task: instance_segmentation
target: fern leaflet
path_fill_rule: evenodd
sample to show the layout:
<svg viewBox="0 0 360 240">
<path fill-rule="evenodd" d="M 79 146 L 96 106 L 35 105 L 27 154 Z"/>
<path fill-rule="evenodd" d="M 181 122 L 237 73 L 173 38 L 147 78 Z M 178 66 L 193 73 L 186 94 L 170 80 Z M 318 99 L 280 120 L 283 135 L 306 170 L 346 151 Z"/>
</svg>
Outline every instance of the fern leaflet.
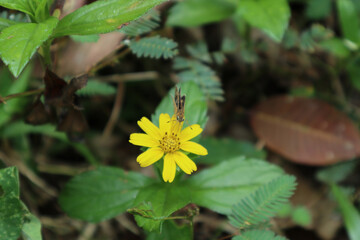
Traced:
<svg viewBox="0 0 360 240">
<path fill-rule="evenodd" d="M 244 232 L 240 235 L 237 236 L 231 239 L 235 240 L 285 240 L 287 239 L 281 236 L 276 236 L 274 232 L 265 230 L 250 230 L 245 232 Z"/>
<path fill-rule="evenodd" d="M 250 196 L 245 198 L 233 207 L 232 213 L 229 217 L 231 224 L 238 228 L 243 229 L 251 227 L 255 225 L 263 223 L 272 217 L 276 215 L 280 208 L 286 203 L 293 193 L 296 186 L 295 177 L 293 176 L 286 175 L 281 177 L 277 178 L 272 181 L 261 187 Z"/>
<path fill-rule="evenodd" d="M 154 10 L 152 10 L 144 16 L 139 19 L 135 20 L 131 22 L 127 25 L 121 28 L 119 31 L 127 35 L 128 36 L 134 37 L 147 33 L 151 31 L 159 26 L 160 19 L 160 15 L 158 11 Z"/>
<path fill-rule="evenodd" d="M 212 69 L 206 65 L 196 60 L 188 59 L 181 57 L 175 57 L 173 68 L 176 70 L 181 71 L 177 74 L 181 81 L 185 82 L 188 81 L 195 81 L 199 86 L 206 96 L 211 99 L 219 101 L 223 101 L 224 100 L 223 96 L 223 92 L 220 81 L 218 77 Z"/>
<path fill-rule="evenodd" d="M 146 57 L 155 58 L 157 59 L 161 57 L 165 59 L 172 58 L 178 53 L 177 47 L 177 43 L 172 40 L 167 38 L 163 38 L 158 36 L 153 36 L 155 37 L 151 37 L 143 38 L 137 41 L 133 40 L 129 40 L 128 44 L 132 52 L 138 56 L 136 57 Z"/>
</svg>

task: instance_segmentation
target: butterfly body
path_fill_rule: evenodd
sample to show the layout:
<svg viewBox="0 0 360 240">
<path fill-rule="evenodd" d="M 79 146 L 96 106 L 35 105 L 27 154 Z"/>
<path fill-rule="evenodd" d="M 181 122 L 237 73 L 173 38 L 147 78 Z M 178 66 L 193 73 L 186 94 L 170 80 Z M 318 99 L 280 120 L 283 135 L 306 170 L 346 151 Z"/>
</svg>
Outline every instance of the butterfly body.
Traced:
<svg viewBox="0 0 360 240">
<path fill-rule="evenodd" d="M 176 120 L 180 123 L 184 121 L 185 117 L 185 95 L 181 96 L 181 88 L 178 89 L 176 86 L 175 91 L 175 97 L 173 98 L 174 110 L 174 115 L 176 116 Z"/>
</svg>

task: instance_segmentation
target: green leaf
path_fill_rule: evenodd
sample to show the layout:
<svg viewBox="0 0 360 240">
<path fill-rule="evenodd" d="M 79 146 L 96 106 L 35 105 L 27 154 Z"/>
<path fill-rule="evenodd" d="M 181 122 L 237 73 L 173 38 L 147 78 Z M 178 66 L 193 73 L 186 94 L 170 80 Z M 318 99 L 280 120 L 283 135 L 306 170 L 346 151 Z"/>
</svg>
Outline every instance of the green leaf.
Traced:
<svg viewBox="0 0 360 240">
<path fill-rule="evenodd" d="M 256 0 L 258 1 L 250 0 L 239 0 L 238 13 L 249 23 L 253 26 L 261 29 L 262 30 L 277 42 L 280 42 L 283 36 L 286 29 L 287 29 L 290 16 L 290 9 L 287 0 Z"/>
<path fill-rule="evenodd" d="M 359 38 L 359 28 L 360 30 L 359 20 L 355 7 L 352 1 L 350 0 L 340 0 L 336 1 L 337 5 L 337 9 L 339 17 L 342 32 L 344 37 L 353 42 L 357 44 L 359 44 L 360 43 Z"/>
<path fill-rule="evenodd" d="M 345 179 L 351 172 L 355 170 L 357 163 L 357 161 L 352 160 L 354 161 L 348 161 L 339 163 L 322 169 L 323 170 L 318 171 L 316 175 L 317 179 L 326 183 L 337 183 Z"/>
<path fill-rule="evenodd" d="M 208 150 L 208 156 L 202 156 L 196 159 L 196 163 L 211 164 L 216 164 L 227 160 L 232 159 L 237 156 L 243 156 L 247 158 L 255 158 L 264 159 L 266 158 L 266 154 L 264 150 L 257 150 L 254 145 L 249 142 L 243 141 L 238 141 L 233 139 L 227 138 L 220 139 L 218 138 L 203 138 L 198 142 L 202 145 Z"/>
<path fill-rule="evenodd" d="M 267 230 L 250 230 L 244 232 L 240 235 L 233 238 L 231 239 L 236 240 L 276 240 L 285 240 L 287 239 L 281 236 L 276 236 L 275 233 Z"/>
<path fill-rule="evenodd" d="M 102 82 L 95 80 L 89 80 L 84 88 L 81 89 L 76 92 L 78 96 L 84 96 L 103 95 L 103 96 L 114 95 L 116 92 L 116 88 L 113 86 L 107 83 Z"/>
<path fill-rule="evenodd" d="M 292 213 L 292 220 L 296 223 L 302 226 L 308 226 L 311 222 L 311 214 L 307 208 L 303 206 L 299 206 L 294 209 Z"/>
<path fill-rule="evenodd" d="M 139 191 L 142 187 L 152 182 L 153 180 L 135 172 L 126 172 L 120 168 L 108 167 L 100 167 L 95 170 L 89 171 L 81 174 L 71 179 L 62 191 L 59 198 L 60 205 L 69 216 L 91 222 L 97 222 L 114 217 L 124 212 L 129 208 L 133 206 L 133 202 Z"/>
<path fill-rule="evenodd" d="M 332 1 L 330 0 L 310 0 L 312 1 L 307 1 L 306 14 L 306 16 L 310 19 L 315 20 L 319 20 L 324 18 L 330 15 L 331 11 L 331 5 Z"/>
<path fill-rule="evenodd" d="M 319 43 L 320 46 L 325 50 L 331 53 L 337 57 L 342 58 L 346 58 L 350 55 L 350 51 L 346 45 L 345 44 L 343 40 L 336 38 L 330 38 L 332 39 L 325 40 Z"/>
<path fill-rule="evenodd" d="M 120 32 L 125 34 L 129 36 L 135 37 L 149 32 L 158 27 L 159 27 L 161 21 L 159 12 L 155 10 L 150 10 L 149 12 L 140 18 L 131 22 L 127 25 L 122 27 L 119 31 Z"/>
<path fill-rule="evenodd" d="M 173 68 L 179 72 L 177 75 L 181 82 L 193 81 L 199 86 L 206 97 L 215 100 L 220 101 L 224 101 L 223 95 L 223 91 L 219 77 L 216 74 L 211 68 L 204 64 L 200 61 L 191 59 L 187 59 L 182 57 L 176 57 L 174 63 Z"/>
<path fill-rule="evenodd" d="M 194 124 L 199 124 L 203 129 L 208 119 L 207 114 L 207 105 L 205 101 L 205 97 L 197 85 L 194 82 L 190 81 L 178 85 L 178 87 L 181 87 L 181 93 L 186 96 L 185 107 L 185 121 L 184 126 Z M 158 126 L 159 117 L 161 113 L 168 113 L 171 117 L 174 113 L 173 100 L 175 88 L 172 88 L 168 93 L 168 94 L 161 102 L 158 106 L 155 112 L 152 116 L 152 122 Z"/>
<path fill-rule="evenodd" d="M 108 0 L 106 1 L 96 1 L 80 8 L 61 19 L 57 27 L 54 32 L 54 37 L 59 37 L 67 35 L 84 35 L 106 33 L 117 29 L 122 24 L 136 19 L 145 13 L 153 7 L 161 3 L 166 0 L 129 0 L 125 1 L 121 0 Z"/>
<path fill-rule="evenodd" d="M 1 80 L 1 85 L 5 84 L 4 85 L 4 92 L 0 92 L 1 94 L 6 95 L 20 93 L 26 90 L 32 70 L 32 66 L 28 66 L 18 79 L 14 80 L 12 80 L 10 75 L 5 76 L 8 72 L 4 70 L 4 75 L 1 74 L 0 76 L 4 76 L 4 78 L 0 78 Z M 5 104 L 0 104 L 0 127 L 1 127 L 7 122 L 10 120 L 13 114 L 23 110 L 23 103 L 27 101 L 25 100 L 20 98 L 16 98 L 9 101 Z"/>
<path fill-rule="evenodd" d="M 353 87 L 360 91 L 360 57 L 355 57 L 355 58 L 349 61 L 346 66 L 346 69 L 349 76 L 350 81 Z"/>
<path fill-rule="evenodd" d="M 351 240 L 356 240 L 360 239 L 360 216 L 358 211 L 354 206 L 347 198 L 346 196 L 339 187 L 335 184 L 331 184 L 331 191 L 339 205 L 340 210 L 342 214 L 347 232 Z"/>
<path fill-rule="evenodd" d="M 148 57 L 157 59 L 162 58 L 166 59 L 173 58 L 178 52 L 177 47 L 177 43 L 170 39 L 157 36 L 152 36 L 154 37 L 149 37 L 143 38 L 139 40 L 131 40 L 128 45 L 132 52 L 138 56 L 136 57 Z"/>
<path fill-rule="evenodd" d="M 162 232 L 160 233 L 155 233 L 155 232 L 148 234 L 146 240 L 169 240 L 173 239 L 180 240 L 192 240 L 193 238 L 192 230 L 190 226 L 188 225 L 178 226 L 172 221 L 165 221 L 162 227 Z"/>
<path fill-rule="evenodd" d="M 167 25 L 174 26 L 191 27 L 213 22 L 217 22 L 229 17 L 235 12 L 236 6 L 232 1 L 216 0 L 188 0 L 186 1 L 178 2 L 175 6 L 171 8 L 169 16 L 167 20 Z"/>
<path fill-rule="evenodd" d="M 147 231 L 152 231 L 156 230 L 160 232 L 161 225 L 165 218 L 174 212 L 178 210 L 186 205 L 191 202 L 190 193 L 185 185 L 181 182 L 175 182 L 170 184 L 163 182 L 159 182 L 145 187 L 139 190 L 139 192 L 134 202 L 134 206 L 140 205 L 144 203 L 150 203 L 154 218 L 152 219 L 140 221 L 143 224 L 147 224 Z M 139 218 L 137 221 L 139 222 Z"/>
<path fill-rule="evenodd" d="M 192 195 L 192 202 L 201 206 L 209 208 L 214 211 L 224 214 L 230 214 L 232 206 L 246 196 L 254 191 L 259 187 L 278 177 L 283 175 L 282 169 L 265 161 L 254 159 L 246 159 L 242 157 L 237 157 L 230 160 L 226 161 L 214 166 L 211 168 L 200 172 L 186 180 L 188 188 Z"/>
<path fill-rule="evenodd" d="M 99 35 L 95 34 L 91 35 L 72 35 L 70 36 L 72 40 L 74 40 L 76 42 L 86 43 L 91 42 L 97 42 L 99 39 L 100 38 Z"/>
<path fill-rule="evenodd" d="M 17 24 L 18 22 L 10 20 L 4 18 L 0 18 L 0 31 L 4 29 L 5 28 L 9 27 L 9 26 Z"/>
<path fill-rule="evenodd" d="M 27 124 L 22 121 L 20 122 L 15 122 L 9 125 L 0 132 L 0 136 L 3 138 L 12 138 L 22 136 L 31 133 L 43 134 L 49 136 L 53 137 L 62 141 L 70 145 L 86 159 L 90 163 L 93 165 L 98 165 L 98 161 L 97 159 L 90 150 L 84 143 L 80 143 L 74 142 L 69 141 L 65 133 L 63 132 L 56 131 L 55 126 L 48 124 L 35 126 L 33 125 Z"/>
<path fill-rule="evenodd" d="M 262 224 L 270 220 L 268 218 L 274 217 L 281 208 L 286 204 L 293 193 L 296 187 L 295 177 L 287 175 L 276 178 L 273 180 L 262 186 L 249 196 L 243 199 L 233 207 L 232 214 L 229 216 L 230 222 L 232 225 L 240 229 L 250 228 L 257 225 Z"/>
<path fill-rule="evenodd" d="M 6 65 L 8 65 L 10 70 L 14 76 L 18 76 L 35 52 L 38 47 L 49 38 L 59 19 L 52 17 L 42 23 L 37 24 L 35 23 L 20 23 L 9 27 L 3 30 L 0 34 L 0 56 Z"/>
<path fill-rule="evenodd" d="M 25 219 L 25 222 L 22 229 L 22 236 L 24 240 L 42 240 L 41 229 L 41 224 L 40 220 L 36 217 L 33 215 L 31 213 L 29 217 L 28 215 Z"/>
<path fill-rule="evenodd" d="M 34 16 L 34 10 L 31 3 L 33 1 L 25 0 L 0 0 L 0 6 L 10 9 L 19 11 L 24 12 L 32 16 Z M 40 1 L 38 0 L 32 0 L 35 1 Z"/>
<path fill-rule="evenodd" d="M 26 210 L 23 205 L 19 198 L 19 185 L 18 170 L 14 167 L 8 167 L 10 168 L 1 169 L 0 172 L 0 240 L 15 240 L 19 237 L 23 223 Z"/>
</svg>

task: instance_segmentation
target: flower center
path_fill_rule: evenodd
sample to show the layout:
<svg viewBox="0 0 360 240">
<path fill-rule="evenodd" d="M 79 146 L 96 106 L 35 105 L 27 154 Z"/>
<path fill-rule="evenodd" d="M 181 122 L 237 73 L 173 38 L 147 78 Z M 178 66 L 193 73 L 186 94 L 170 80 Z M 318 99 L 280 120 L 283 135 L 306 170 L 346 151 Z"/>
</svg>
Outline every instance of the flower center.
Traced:
<svg viewBox="0 0 360 240">
<path fill-rule="evenodd" d="M 160 141 L 160 145 L 163 151 L 167 153 L 171 153 L 176 151 L 180 149 L 180 139 L 177 134 L 173 133 L 170 136 L 166 131 L 165 134 L 161 140 Z"/>
</svg>

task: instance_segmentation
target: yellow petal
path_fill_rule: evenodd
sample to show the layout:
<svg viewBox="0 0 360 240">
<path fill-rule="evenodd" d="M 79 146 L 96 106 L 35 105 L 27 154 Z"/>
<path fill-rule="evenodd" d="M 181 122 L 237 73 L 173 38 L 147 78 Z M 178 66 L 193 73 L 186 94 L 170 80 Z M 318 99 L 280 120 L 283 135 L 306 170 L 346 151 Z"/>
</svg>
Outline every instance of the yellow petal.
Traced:
<svg viewBox="0 0 360 240">
<path fill-rule="evenodd" d="M 199 155 L 207 155 L 208 153 L 207 149 L 205 148 L 201 145 L 197 143 L 189 141 L 182 143 L 181 144 L 180 149 L 181 149 L 187 152 L 193 153 Z"/>
<path fill-rule="evenodd" d="M 140 121 L 138 121 L 138 124 L 143 131 L 152 137 L 158 140 L 161 139 L 160 129 L 153 124 L 150 120 L 145 117 L 142 117 Z"/>
<path fill-rule="evenodd" d="M 173 153 L 176 164 L 187 174 L 191 174 L 192 172 L 197 170 L 197 166 L 196 165 L 188 156 L 183 153 L 179 151 Z"/>
<path fill-rule="evenodd" d="M 180 136 L 180 140 L 181 142 L 185 142 L 195 137 L 201 133 L 202 132 L 202 128 L 197 124 L 193 124 L 193 125 L 186 127 L 182 132 L 181 130 Z"/>
<path fill-rule="evenodd" d="M 139 163 L 141 167 L 146 167 L 154 163 L 160 159 L 163 155 L 164 153 L 162 149 L 157 147 L 153 148 L 151 148 L 146 151 L 138 156 L 137 158 L 137 162 Z"/>
<path fill-rule="evenodd" d="M 135 145 L 149 147 L 156 147 L 160 145 L 159 141 L 146 134 L 140 133 L 134 133 L 130 135 L 130 138 L 129 142 Z"/>
<path fill-rule="evenodd" d="M 169 153 L 165 155 L 164 160 L 163 171 L 162 176 L 163 174 L 163 181 L 172 183 L 175 177 L 176 171 L 176 166 L 173 154 L 171 153 Z"/>
<path fill-rule="evenodd" d="M 162 134 L 166 133 L 164 132 L 169 132 L 170 127 L 171 123 L 170 122 L 170 118 L 169 114 L 167 114 L 161 113 L 159 117 L 159 127 Z"/>
</svg>

